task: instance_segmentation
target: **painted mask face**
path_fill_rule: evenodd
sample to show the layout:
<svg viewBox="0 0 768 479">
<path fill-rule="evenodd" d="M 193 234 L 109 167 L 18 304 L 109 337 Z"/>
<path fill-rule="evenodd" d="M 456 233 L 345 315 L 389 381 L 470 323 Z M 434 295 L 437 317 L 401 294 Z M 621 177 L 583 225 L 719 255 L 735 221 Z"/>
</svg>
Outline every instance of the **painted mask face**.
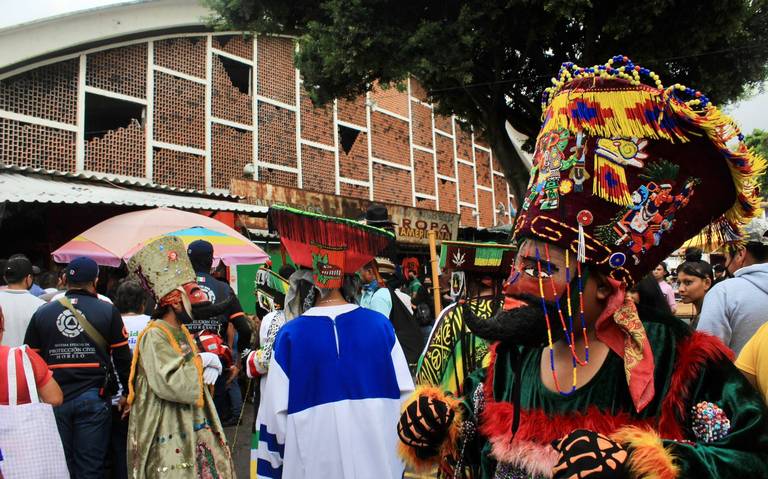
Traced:
<svg viewBox="0 0 768 479">
<path fill-rule="evenodd" d="M 465 320 L 470 329 L 477 335 L 485 339 L 502 341 L 529 347 L 541 347 L 547 343 L 548 337 L 546 316 L 550 318 L 552 340 L 557 342 L 563 335 L 562 328 L 554 322 L 559 321 L 557 302 L 567 291 L 565 252 L 561 249 L 535 240 L 525 240 L 521 245 L 510 277 L 505 286 L 505 303 L 491 319 L 480 320 L 473 315 L 470 307 L 465 306 Z M 575 259 L 569 256 L 569 265 L 576 266 Z"/>
</svg>

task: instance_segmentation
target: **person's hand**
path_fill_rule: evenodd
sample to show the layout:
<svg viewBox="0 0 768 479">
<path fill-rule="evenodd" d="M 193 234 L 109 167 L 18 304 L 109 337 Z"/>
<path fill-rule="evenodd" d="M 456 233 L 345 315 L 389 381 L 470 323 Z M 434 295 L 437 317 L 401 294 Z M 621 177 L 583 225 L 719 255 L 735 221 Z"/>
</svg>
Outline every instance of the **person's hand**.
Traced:
<svg viewBox="0 0 768 479">
<path fill-rule="evenodd" d="M 456 414 L 445 401 L 429 396 L 421 396 L 406 406 L 398 424 L 398 436 L 404 444 L 413 448 L 417 456 L 424 459 L 437 455 L 442 444 L 448 436 L 450 426 Z"/>
<path fill-rule="evenodd" d="M 623 479 L 628 477 L 624 465 L 628 457 L 628 452 L 618 443 L 599 433 L 583 429 L 577 429 L 552 445 L 560 454 L 558 462 L 552 470 L 552 479 Z"/>
<path fill-rule="evenodd" d="M 222 365 L 217 355 L 213 353 L 204 352 L 199 354 L 201 358 L 203 367 L 203 379 L 205 384 L 212 385 L 215 383 L 222 371 Z"/>
<path fill-rule="evenodd" d="M 240 371 L 239 367 L 236 365 L 234 365 L 230 368 L 228 377 L 226 383 L 228 385 L 237 379 L 238 375 Z"/>
<path fill-rule="evenodd" d="M 118 409 L 122 414 L 121 415 L 121 419 L 125 419 L 128 415 L 130 411 L 131 407 L 131 406 L 127 401 L 127 397 L 122 395 L 118 401 L 117 407 Z"/>
</svg>

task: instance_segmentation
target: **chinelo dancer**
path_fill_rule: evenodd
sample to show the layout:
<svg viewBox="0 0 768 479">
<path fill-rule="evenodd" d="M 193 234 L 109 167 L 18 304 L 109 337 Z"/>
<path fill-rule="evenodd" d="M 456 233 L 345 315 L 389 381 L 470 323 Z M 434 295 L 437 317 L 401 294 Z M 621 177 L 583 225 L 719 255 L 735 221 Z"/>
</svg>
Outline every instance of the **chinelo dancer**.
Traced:
<svg viewBox="0 0 768 479">
<path fill-rule="evenodd" d="M 413 384 L 405 357 L 389 319 L 380 313 L 352 304 L 356 292 L 352 276 L 389 244 L 392 234 L 384 230 L 349 220 L 318 215 L 286 207 L 273 206 L 269 212 L 270 228 L 278 232 L 281 244 L 300 269 L 290 276 L 291 288 L 300 279 L 309 287 L 297 285 L 297 300 L 291 300 L 291 289 L 287 295 L 285 316 L 297 315 L 281 327 L 274 341 L 267 379 L 257 420 L 259 438 L 257 468 L 257 478 L 400 479 L 404 466 L 396 454 L 398 440 L 395 428 L 403 400 L 413 392 Z"/>
<path fill-rule="evenodd" d="M 455 301 L 441 312 L 434 325 L 417 370 L 416 384 L 439 385 L 442 390 L 457 395 L 461 394 L 464 381 L 469 374 L 481 366 L 487 366 L 488 354 L 488 341 L 471 334 L 464 320 L 464 304 L 471 308 L 474 315 L 483 319 L 489 319 L 502 298 L 502 284 L 509 276 L 515 252 L 513 246 L 488 243 L 445 241 L 441 244 L 440 267 L 444 274 L 451 274 L 450 294 Z"/>
<path fill-rule="evenodd" d="M 147 244 L 128 261 L 128 270 L 138 277 L 154 296 L 157 304 L 150 323 L 139 336 L 134 353 L 129 384 L 128 402 L 131 406 L 128 435 L 128 460 L 129 476 L 133 478 L 231 478 L 235 477 L 230 451 L 209 390 L 222 372 L 222 365 L 215 353 L 197 352 L 197 345 L 184 324 L 192 321 L 193 308 L 203 307 L 210 301 L 196 282 L 196 277 L 182 241 L 176 237 L 164 237 Z M 202 313 L 213 314 L 210 310 Z"/>
<path fill-rule="evenodd" d="M 414 466 L 427 468 L 439 463 L 454 470 L 457 477 L 469 474 L 483 478 L 633 478 L 768 477 L 768 415 L 759 395 L 734 368 L 731 352 L 717 338 L 691 330 L 676 318 L 635 306 L 625 291 L 702 228 L 724 240 L 737 240 L 739 228 L 755 215 L 759 200 L 756 184 L 766 162 L 749 153 L 736 126 L 701 93 L 678 84 L 665 88 L 656 74 L 619 55 L 603 65 L 585 68 L 566 62 L 543 97 L 543 127 L 538 135 L 531 182 L 516 222 L 514 240 L 519 246 L 512 274 L 505 288 L 506 300 L 490 319 L 482 320 L 465 307 L 465 321 L 475 334 L 492 342 L 489 365 L 474 372 L 465 383 L 461 396 L 452 396 L 435 387 L 420 388 L 406 406 L 398 424 L 402 453 Z"/>
</svg>

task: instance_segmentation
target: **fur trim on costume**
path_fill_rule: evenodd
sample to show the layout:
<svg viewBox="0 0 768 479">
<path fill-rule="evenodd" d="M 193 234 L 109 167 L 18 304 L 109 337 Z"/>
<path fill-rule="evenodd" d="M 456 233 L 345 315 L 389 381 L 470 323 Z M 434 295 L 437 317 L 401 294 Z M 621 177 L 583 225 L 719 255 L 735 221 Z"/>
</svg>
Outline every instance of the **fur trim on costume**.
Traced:
<svg viewBox="0 0 768 479">
<path fill-rule="evenodd" d="M 405 410 L 406 406 L 424 396 L 445 402 L 454 412 L 454 418 L 448 430 L 448 436 L 444 441 L 439 450 L 439 454 L 433 457 L 427 458 L 421 458 L 417 456 L 414 449 L 400 441 L 398 444 L 398 453 L 407 465 L 411 467 L 417 472 L 425 472 L 433 469 L 443 458 L 448 457 L 456 459 L 459 454 L 457 447 L 459 441 L 461 430 L 461 425 L 463 421 L 462 410 L 458 399 L 443 392 L 439 387 L 431 386 L 418 386 L 412 394 L 407 400 L 403 402 L 401 409 L 401 415 Z"/>
<path fill-rule="evenodd" d="M 511 442 L 502 436 L 498 436 L 489 440 L 492 446 L 491 455 L 499 461 L 521 468 L 531 475 L 536 477 L 541 476 L 548 478 L 552 476 L 552 469 L 556 466 L 561 454 L 549 444 L 541 444 L 531 441 L 515 440 Z"/>
<path fill-rule="evenodd" d="M 675 463 L 676 459 L 669 448 L 665 448 L 659 436 L 654 431 L 630 426 L 620 429 L 611 435 L 611 439 L 618 442 L 631 451 L 626 465 L 632 479 L 674 479 L 678 477 L 679 469 Z"/>
<path fill-rule="evenodd" d="M 693 406 L 691 398 L 691 385 L 696 381 L 707 362 L 718 361 L 733 361 L 734 353 L 724 345 L 720 339 L 706 333 L 695 332 L 679 343 L 677 347 L 676 361 L 668 390 L 662 405 L 661 416 L 659 422 L 659 432 L 664 438 L 679 440 L 685 439 L 684 434 L 685 420 L 688 410 Z"/>
</svg>

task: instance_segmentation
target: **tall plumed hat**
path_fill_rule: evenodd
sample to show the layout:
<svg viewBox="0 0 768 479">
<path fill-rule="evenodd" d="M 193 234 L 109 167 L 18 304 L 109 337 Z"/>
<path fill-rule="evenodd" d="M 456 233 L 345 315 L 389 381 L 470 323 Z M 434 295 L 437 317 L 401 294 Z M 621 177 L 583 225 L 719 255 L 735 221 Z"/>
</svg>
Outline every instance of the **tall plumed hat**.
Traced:
<svg viewBox="0 0 768 479">
<path fill-rule="evenodd" d="M 296 264 L 314 270 L 313 279 L 318 288 L 340 288 L 344 274 L 353 274 L 364 265 L 372 260 L 394 240 L 394 235 L 390 232 L 352 220 L 321 215 L 283 206 L 272 206 L 268 214 L 270 230 L 279 234 L 282 245 Z"/>
<path fill-rule="evenodd" d="M 207 303 L 207 297 L 197 286 L 195 273 L 186 251 L 186 247 L 180 238 L 173 236 L 165 236 L 148 243 L 131 257 L 127 264 L 129 273 L 136 276 L 153 296 L 158 305 L 162 305 L 182 301 L 182 293 L 186 293 L 192 306 Z"/>
<path fill-rule="evenodd" d="M 507 278 L 510 274 L 516 251 L 516 246 L 504 244 L 455 241 L 443 241 L 441 245 L 440 264 L 441 269 L 485 274 Z"/>
<path fill-rule="evenodd" d="M 765 170 L 765 160 L 750 154 L 735 123 L 713 105 L 702 93 L 678 84 L 665 88 L 656 74 L 635 64 L 626 57 L 616 56 L 603 65 L 585 68 L 566 62 L 543 96 L 543 123 L 537 141 L 530 183 L 515 225 L 515 237 L 533 237 L 566 248 L 584 262 L 594 265 L 615 280 L 628 284 L 637 281 L 688 239 L 703 230 L 723 241 L 737 239 L 740 227 L 754 216 L 760 203 L 756 179 Z"/>
</svg>

